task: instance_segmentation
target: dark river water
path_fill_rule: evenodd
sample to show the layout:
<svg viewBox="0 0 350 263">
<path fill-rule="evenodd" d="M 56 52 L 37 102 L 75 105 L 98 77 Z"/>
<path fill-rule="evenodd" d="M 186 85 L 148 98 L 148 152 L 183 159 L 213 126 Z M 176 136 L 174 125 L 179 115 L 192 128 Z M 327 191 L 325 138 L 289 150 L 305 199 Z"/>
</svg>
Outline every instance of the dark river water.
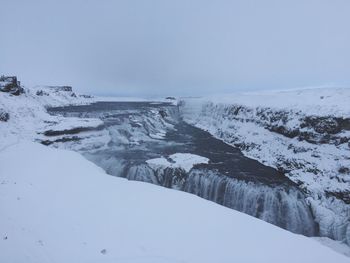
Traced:
<svg viewBox="0 0 350 263">
<path fill-rule="evenodd" d="M 282 174 L 273 168 L 264 165 L 255 160 L 245 157 L 238 148 L 229 145 L 214 137 L 209 133 L 186 123 L 180 120 L 174 122 L 174 129 L 169 129 L 163 139 L 156 141 L 144 141 L 140 146 L 132 145 L 126 145 L 122 150 L 118 149 L 110 152 L 106 150 L 109 154 L 128 160 L 136 164 L 142 163 L 151 158 L 170 155 L 176 153 L 190 153 L 207 157 L 211 162 L 200 166 L 216 170 L 227 176 L 246 180 L 261 181 L 272 184 L 288 184 L 292 185 L 295 184 Z M 67 116 L 79 116 L 98 117 L 103 119 L 106 127 L 117 126 L 133 115 L 141 116 L 150 110 L 176 107 L 169 103 L 139 102 L 100 102 L 89 105 L 74 106 L 50 108 L 49 111 L 53 114 L 61 114 Z"/>
<path fill-rule="evenodd" d="M 107 131 L 111 139 L 105 147 L 90 148 L 79 151 L 87 158 L 103 168 L 111 175 L 124 177 L 129 179 L 148 182 L 192 193 L 204 198 L 251 215 L 296 233 L 300 233 L 308 236 L 317 235 L 318 229 L 304 195 L 292 181 L 276 170 L 244 156 L 240 150 L 217 139 L 207 132 L 190 125 L 181 120 L 177 106 L 167 103 L 141 102 L 101 102 L 88 105 L 50 108 L 49 113 L 67 116 L 98 118 L 104 121 L 103 130 Z M 170 155 L 175 153 L 190 153 L 205 157 L 210 160 L 208 164 L 201 164 L 194 166 L 190 172 L 177 169 L 154 170 L 145 163 L 150 159 Z M 160 133 L 163 137 L 153 136 Z"/>
</svg>

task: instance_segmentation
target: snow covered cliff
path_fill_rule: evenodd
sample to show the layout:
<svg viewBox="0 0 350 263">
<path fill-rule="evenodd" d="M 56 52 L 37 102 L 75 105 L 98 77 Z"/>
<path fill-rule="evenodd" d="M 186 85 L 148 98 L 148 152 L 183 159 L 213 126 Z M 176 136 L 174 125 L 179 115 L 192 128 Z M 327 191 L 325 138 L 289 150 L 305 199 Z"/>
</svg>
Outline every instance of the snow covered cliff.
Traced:
<svg viewBox="0 0 350 263">
<path fill-rule="evenodd" d="M 19 88 L 24 92 L 14 95 L 10 89 L 0 90 L 0 132 L 1 136 L 0 145 L 0 150 L 4 147 L 18 142 L 23 139 L 43 139 L 42 131 L 53 130 L 61 130 L 82 127 L 95 127 L 101 124 L 101 121 L 94 119 L 68 118 L 53 116 L 47 113 L 46 107 L 82 104 L 90 103 L 94 101 L 90 96 L 78 95 L 73 92 L 71 87 L 65 86 L 39 86 L 32 88 L 25 88 L 21 86 L 15 89 Z M 0 78 L 0 86 L 6 86 L 8 82 L 6 77 L 3 82 Z"/>
<path fill-rule="evenodd" d="M 328 89 L 303 89 L 299 90 L 233 94 L 229 96 L 221 96 L 206 98 L 193 98 L 183 99 L 180 106 L 181 114 L 185 121 L 207 131 L 228 143 L 240 148 L 244 154 L 265 164 L 274 167 L 283 172 L 292 180 L 309 196 L 308 200 L 320 227 L 320 235 L 350 243 L 350 89 L 340 88 Z"/>
</svg>

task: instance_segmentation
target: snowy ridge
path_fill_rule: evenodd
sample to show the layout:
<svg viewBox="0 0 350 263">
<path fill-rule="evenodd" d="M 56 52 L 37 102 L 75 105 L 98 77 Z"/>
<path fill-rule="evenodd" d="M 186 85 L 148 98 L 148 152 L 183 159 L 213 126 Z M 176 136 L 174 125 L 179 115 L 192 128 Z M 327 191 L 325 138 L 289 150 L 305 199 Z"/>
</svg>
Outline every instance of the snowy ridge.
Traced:
<svg viewBox="0 0 350 263">
<path fill-rule="evenodd" d="M 212 96 L 199 99 L 203 101 L 210 101 L 214 103 L 235 104 L 244 105 L 248 107 L 267 107 L 275 109 L 291 109 L 305 113 L 303 114 L 325 116 L 325 115 L 344 116 L 350 116 L 350 88 L 330 87 L 322 87 L 316 88 L 302 88 L 286 90 L 272 90 L 252 92 L 244 92 Z"/>
<path fill-rule="evenodd" d="M 317 220 L 320 225 L 320 235 L 330 237 L 350 244 L 350 158 L 350 102 L 350 89 L 308 89 L 302 90 L 239 94 L 230 96 L 192 99 L 182 99 L 180 110 L 185 121 L 207 131 L 228 143 L 238 147 L 248 156 L 282 171 L 302 189 L 308 194 L 310 203 Z"/>
<path fill-rule="evenodd" d="M 36 86 L 26 90 L 27 92 L 33 95 L 35 94 L 41 103 L 47 107 L 63 106 L 68 105 L 78 105 L 91 103 L 96 101 L 93 96 L 87 95 L 76 94 L 70 86 Z"/>
</svg>

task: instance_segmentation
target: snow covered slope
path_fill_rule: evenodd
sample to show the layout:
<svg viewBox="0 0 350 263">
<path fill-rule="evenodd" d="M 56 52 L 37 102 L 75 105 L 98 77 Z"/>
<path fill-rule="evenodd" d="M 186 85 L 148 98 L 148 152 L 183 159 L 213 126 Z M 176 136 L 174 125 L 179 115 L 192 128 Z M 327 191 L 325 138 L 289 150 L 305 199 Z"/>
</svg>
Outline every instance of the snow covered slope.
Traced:
<svg viewBox="0 0 350 263">
<path fill-rule="evenodd" d="M 45 87 L 39 86 L 34 88 L 24 89 L 25 93 L 15 96 L 7 92 L 0 92 L 0 116 L 8 116 L 5 118 L 0 118 L 0 132 L 1 136 L 0 145 L 0 149 L 24 139 L 44 139 L 42 132 L 50 130 L 53 131 L 69 130 L 75 128 L 95 128 L 103 123 L 96 119 L 66 118 L 48 115 L 45 107 L 70 105 L 75 104 L 86 104 L 95 101 L 91 98 L 77 95 L 72 91 L 70 87 Z"/>
<path fill-rule="evenodd" d="M 343 88 L 306 89 L 285 91 L 274 91 L 254 93 L 244 93 L 206 98 L 183 99 L 180 107 L 182 115 L 185 121 L 207 131 L 228 143 L 239 147 L 244 154 L 265 164 L 276 168 L 283 172 L 292 180 L 307 194 L 315 216 L 320 226 L 320 235 L 330 237 L 350 244 L 350 89 Z"/>
<path fill-rule="evenodd" d="M 27 142 L 14 145 L 0 152 L 0 262 L 117 262 L 168 262 L 221 262 L 338 262 L 349 262 L 349 258 L 335 252 L 306 237 L 294 234 L 249 216 L 204 200 L 193 195 L 167 189 L 148 184 L 130 181 L 106 175 L 104 171 L 74 152 L 49 148 L 39 144 Z"/>
</svg>

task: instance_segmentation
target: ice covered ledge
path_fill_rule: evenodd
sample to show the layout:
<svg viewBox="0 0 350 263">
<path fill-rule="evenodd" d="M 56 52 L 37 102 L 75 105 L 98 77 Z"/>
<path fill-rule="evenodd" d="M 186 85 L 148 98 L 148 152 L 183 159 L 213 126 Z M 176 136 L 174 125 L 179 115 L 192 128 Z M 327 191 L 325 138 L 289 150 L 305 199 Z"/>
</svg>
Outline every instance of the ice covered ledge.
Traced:
<svg viewBox="0 0 350 263">
<path fill-rule="evenodd" d="M 28 142 L 11 146 L 0 152 L 0 202 L 1 206 L 0 229 L 0 262 L 167 262 L 319 262 L 349 262 L 349 258 L 337 253 L 332 250 L 309 238 L 294 234 L 257 219 L 202 199 L 190 194 L 158 187 L 154 185 L 125 180 L 106 175 L 104 171 L 74 152 L 49 148 L 35 143 Z"/>
<path fill-rule="evenodd" d="M 146 161 L 150 167 L 151 167 L 156 170 L 159 169 L 174 168 L 178 168 L 182 169 L 187 172 L 188 172 L 192 169 L 194 165 L 199 164 L 206 164 L 210 161 L 209 160 L 208 158 L 193 154 L 185 153 L 176 153 L 166 157 L 168 158 L 163 157 L 151 159 Z"/>
</svg>

